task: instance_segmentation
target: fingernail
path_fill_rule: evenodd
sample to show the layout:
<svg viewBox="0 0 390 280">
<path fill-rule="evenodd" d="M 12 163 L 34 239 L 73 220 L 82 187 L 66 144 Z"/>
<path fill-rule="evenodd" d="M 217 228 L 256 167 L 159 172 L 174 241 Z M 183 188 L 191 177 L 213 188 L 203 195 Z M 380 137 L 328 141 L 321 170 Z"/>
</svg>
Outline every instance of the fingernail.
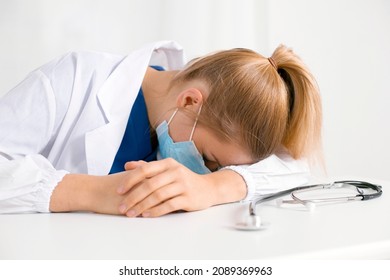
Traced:
<svg viewBox="0 0 390 280">
<path fill-rule="evenodd" d="M 124 188 L 125 187 L 121 186 L 117 189 L 117 193 L 122 194 L 124 190 Z"/>
<path fill-rule="evenodd" d="M 121 213 L 125 213 L 127 209 L 126 205 L 125 204 L 121 204 L 119 207 L 120 214 Z"/>
<path fill-rule="evenodd" d="M 130 210 L 128 211 L 127 211 L 126 215 L 129 217 L 134 217 L 136 213 L 134 210 Z"/>
<path fill-rule="evenodd" d="M 150 212 L 146 212 L 142 213 L 142 216 L 145 217 L 150 217 Z"/>
</svg>

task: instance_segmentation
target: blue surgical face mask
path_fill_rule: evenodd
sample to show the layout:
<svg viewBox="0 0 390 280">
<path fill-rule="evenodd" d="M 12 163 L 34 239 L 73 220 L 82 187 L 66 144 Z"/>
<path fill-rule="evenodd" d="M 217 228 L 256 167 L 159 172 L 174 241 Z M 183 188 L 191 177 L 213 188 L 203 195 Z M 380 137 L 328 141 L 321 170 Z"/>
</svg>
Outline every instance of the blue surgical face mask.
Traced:
<svg viewBox="0 0 390 280">
<path fill-rule="evenodd" d="M 194 142 L 193 143 L 192 138 L 197 122 L 196 118 L 190 137 L 189 141 L 179 142 L 174 142 L 170 136 L 168 132 L 168 127 L 173 118 L 178 110 L 177 108 L 170 118 L 168 122 L 164 121 L 158 126 L 156 130 L 159 144 L 157 155 L 157 159 L 173 158 L 174 159 L 188 168 L 194 172 L 200 174 L 207 174 L 212 172 L 206 167 L 202 156 L 197 149 Z M 198 116 L 200 112 L 199 109 Z"/>
</svg>

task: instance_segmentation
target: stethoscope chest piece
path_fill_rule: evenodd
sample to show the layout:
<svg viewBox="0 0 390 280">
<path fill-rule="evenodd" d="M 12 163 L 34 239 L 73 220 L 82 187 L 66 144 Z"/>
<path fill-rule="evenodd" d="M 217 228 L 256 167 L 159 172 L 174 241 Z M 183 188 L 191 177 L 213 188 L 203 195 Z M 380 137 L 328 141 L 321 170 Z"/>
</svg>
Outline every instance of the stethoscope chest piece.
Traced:
<svg viewBox="0 0 390 280">
<path fill-rule="evenodd" d="M 243 220 L 237 223 L 236 223 L 235 227 L 237 230 L 250 231 L 258 231 L 266 229 L 269 227 L 269 224 L 266 224 L 262 223 L 261 218 L 260 216 L 256 215 L 249 215 Z"/>
</svg>

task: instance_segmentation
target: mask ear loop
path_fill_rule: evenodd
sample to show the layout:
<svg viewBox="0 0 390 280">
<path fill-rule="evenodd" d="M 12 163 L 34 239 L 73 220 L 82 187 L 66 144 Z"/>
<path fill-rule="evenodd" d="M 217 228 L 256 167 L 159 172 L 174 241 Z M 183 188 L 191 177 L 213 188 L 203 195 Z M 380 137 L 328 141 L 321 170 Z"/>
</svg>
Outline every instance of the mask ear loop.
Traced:
<svg viewBox="0 0 390 280">
<path fill-rule="evenodd" d="M 194 124 L 191 132 L 189 141 L 192 141 L 193 136 L 195 129 L 195 128 L 197 124 L 198 120 L 202 107 L 203 104 L 201 104 L 199 109 L 198 112 L 197 116 L 196 117 L 195 122 Z"/>
<path fill-rule="evenodd" d="M 176 109 L 172 115 L 171 115 L 170 119 L 169 119 L 167 124 L 169 125 L 178 111 L 179 109 L 180 108 L 176 108 Z"/>
</svg>

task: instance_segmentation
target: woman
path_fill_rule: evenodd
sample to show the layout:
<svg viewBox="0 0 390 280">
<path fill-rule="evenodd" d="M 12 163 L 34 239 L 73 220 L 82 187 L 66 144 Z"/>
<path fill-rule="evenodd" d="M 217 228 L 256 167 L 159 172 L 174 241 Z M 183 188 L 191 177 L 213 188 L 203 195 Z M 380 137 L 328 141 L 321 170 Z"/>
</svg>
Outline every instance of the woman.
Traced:
<svg viewBox="0 0 390 280">
<path fill-rule="evenodd" d="M 296 55 L 281 45 L 269 59 L 249 50 L 239 49 L 219 52 L 192 61 L 183 68 L 182 48 L 172 42 L 160 42 L 148 46 L 125 57 L 108 54 L 87 52 L 70 53 L 47 64 L 32 73 L 20 84 L 0 100 L 0 213 L 86 211 L 134 216 L 154 217 L 179 210 L 193 211 L 228 202 L 252 199 L 257 195 L 287 184 L 302 184 L 307 178 L 306 165 L 300 159 L 311 157 L 319 148 L 321 124 L 321 107 L 319 94 L 314 79 Z"/>
</svg>

